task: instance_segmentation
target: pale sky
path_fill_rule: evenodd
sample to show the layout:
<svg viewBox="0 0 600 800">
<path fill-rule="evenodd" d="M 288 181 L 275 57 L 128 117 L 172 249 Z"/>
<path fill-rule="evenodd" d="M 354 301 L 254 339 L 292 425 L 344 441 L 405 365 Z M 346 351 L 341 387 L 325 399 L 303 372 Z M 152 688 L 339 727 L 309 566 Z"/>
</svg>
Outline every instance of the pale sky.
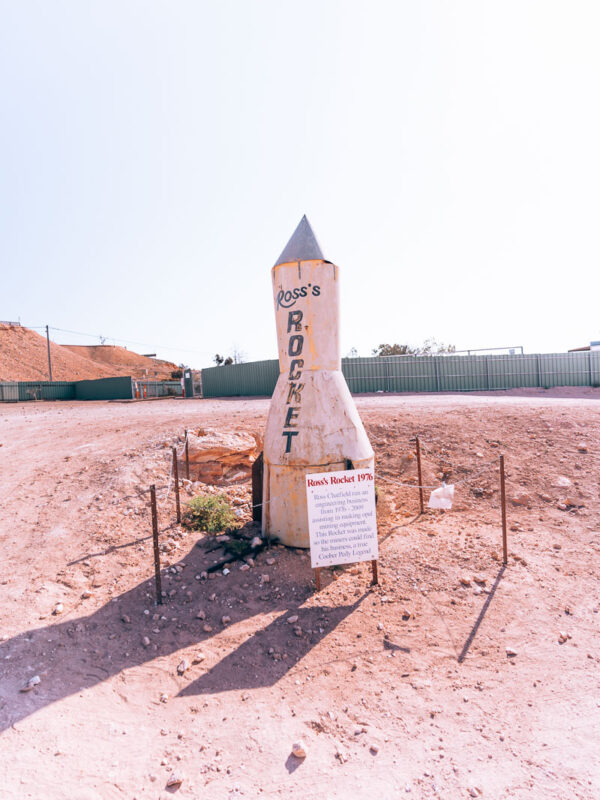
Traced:
<svg viewBox="0 0 600 800">
<path fill-rule="evenodd" d="M 270 269 L 303 214 L 307 214 L 327 259 L 341 266 L 343 355 L 354 346 L 362 356 L 383 341 L 418 344 L 431 335 L 460 349 L 523 345 L 526 352 L 559 352 L 600 338 L 600 4 L 596 2 L 496 2 L 217 0 L 210 2 L 0 0 L 0 318 L 94 334 L 96 338 L 53 333 L 58 342 L 98 343 L 98 333 L 134 349 L 198 367 L 211 365 L 213 355 L 240 348 L 249 360 L 277 357 Z"/>
</svg>

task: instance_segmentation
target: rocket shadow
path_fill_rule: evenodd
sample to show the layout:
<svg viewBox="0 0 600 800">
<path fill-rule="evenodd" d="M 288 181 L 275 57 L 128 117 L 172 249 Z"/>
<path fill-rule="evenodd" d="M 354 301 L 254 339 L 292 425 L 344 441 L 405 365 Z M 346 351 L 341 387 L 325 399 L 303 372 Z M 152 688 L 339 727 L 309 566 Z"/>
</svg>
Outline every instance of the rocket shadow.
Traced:
<svg viewBox="0 0 600 800">
<path fill-rule="evenodd" d="M 180 691 L 179 696 L 185 696 L 218 693 L 224 691 L 259 688 L 273 685 L 277 682 L 357 608 L 364 598 L 366 592 L 352 604 L 337 607 L 329 606 L 314 606 L 295 609 L 294 614 L 298 616 L 297 622 L 289 624 L 290 609 L 280 616 L 264 629 L 260 629 L 198 679 Z"/>
<path fill-rule="evenodd" d="M 71 618 L 51 617 L 52 622 L 28 630 L 0 643 L 0 732 L 50 704 L 92 687 L 128 669 L 140 666 L 190 647 L 201 647 L 223 631 L 222 615 L 231 615 L 231 625 L 267 613 L 280 612 L 280 617 L 263 631 L 257 631 L 205 675 L 180 692 L 180 696 L 222 691 L 228 688 L 268 686 L 276 682 L 356 606 L 299 608 L 312 593 L 310 567 L 289 569 L 286 560 L 295 557 L 288 551 L 279 551 L 278 563 L 271 569 L 272 583 L 267 586 L 258 585 L 258 569 L 251 573 L 233 568 L 227 577 L 196 582 L 194 576 L 212 565 L 215 555 L 194 545 L 172 567 L 183 567 L 182 573 L 163 568 L 163 590 L 177 592 L 163 605 L 154 605 L 155 588 L 153 576 L 107 602 L 92 613 Z M 267 649 L 285 637 L 287 642 L 280 661 L 274 661 Z M 303 635 L 296 637 L 287 617 L 297 612 Z M 40 675 L 41 682 L 26 694 L 20 691 L 33 675 Z M 65 600 L 67 606 L 85 606 L 86 600 Z M 173 664 L 166 667 L 176 675 L 176 655 Z M 205 612 L 205 620 L 196 617 L 199 608 Z M 205 624 L 212 626 L 212 631 L 204 632 Z M 282 587 L 278 590 L 272 588 L 275 581 Z"/>
</svg>

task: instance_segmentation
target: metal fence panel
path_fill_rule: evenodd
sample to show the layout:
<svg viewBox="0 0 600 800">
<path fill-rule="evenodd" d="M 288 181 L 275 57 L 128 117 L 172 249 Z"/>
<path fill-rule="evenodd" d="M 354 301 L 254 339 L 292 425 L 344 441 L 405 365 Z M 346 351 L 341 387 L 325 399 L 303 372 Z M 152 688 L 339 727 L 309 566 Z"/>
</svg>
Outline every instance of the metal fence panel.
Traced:
<svg viewBox="0 0 600 800">
<path fill-rule="evenodd" d="M 94 380 L 87 380 L 75 382 L 75 395 L 77 400 L 99 400 L 132 399 L 132 381 L 131 377 L 126 376 L 118 377 L 105 378 Z"/>
<path fill-rule="evenodd" d="M 487 356 L 490 377 L 489 388 L 495 390 L 539 386 L 539 357 L 535 355 L 522 355 L 503 355 Z"/>
<path fill-rule="evenodd" d="M 20 401 L 35 400 L 71 400 L 75 398 L 75 382 L 65 381 L 28 381 L 18 383 Z"/>
<path fill-rule="evenodd" d="M 247 395 L 252 396 L 271 396 L 279 375 L 279 361 L 275 359 L 248 363 L 214 367 L 202 370 L 202 391 L 203 397 L 213 397 Z"/>
<path fill-rule="evenodd" d="M 0 382 L 0 402 L 17 402 L 19 399 L 19 387 L 17 382 Z"/>
<path fill-rule="evenodd" d="M 557 386 L 573 386 L 590 385 L 590 352 L 584 352 L 577 353 L 549 354 L 540 355 L 540 384 L 546 388 Z"/>
<path fill-rule="evenodd" d="M 600 350 L 596 351 L 589 351 L 588 366 L 591 386 L 600 386 Z"/>
<path fill-rule="evenodd" d="M 386 358 L 375 359 L 371 358 L 352 358 L 350 359 L 342 359 L 342 371 L 349 387 L 351 392 L 355 393 L 376 392 L 382 392 L 389 391 L 389 370 Z"/>
</svg>

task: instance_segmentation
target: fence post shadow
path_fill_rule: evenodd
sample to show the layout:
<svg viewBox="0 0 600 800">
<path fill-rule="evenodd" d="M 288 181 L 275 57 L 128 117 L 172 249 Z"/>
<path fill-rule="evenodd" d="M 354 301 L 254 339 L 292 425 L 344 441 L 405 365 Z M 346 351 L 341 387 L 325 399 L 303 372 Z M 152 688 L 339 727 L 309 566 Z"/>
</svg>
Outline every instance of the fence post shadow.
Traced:
<svg viewBox="0 0 600 800">
<path fill-rule="evenodd" d="M 498 573 L 487 597 L 463 647 L 458 657 L 458 663 L 462 663 L 466 657 L 471 646 L 474 640 L 478 630 L 483 620 L 504 573 L 507 565 L 503 564 Z"/>
</svg>

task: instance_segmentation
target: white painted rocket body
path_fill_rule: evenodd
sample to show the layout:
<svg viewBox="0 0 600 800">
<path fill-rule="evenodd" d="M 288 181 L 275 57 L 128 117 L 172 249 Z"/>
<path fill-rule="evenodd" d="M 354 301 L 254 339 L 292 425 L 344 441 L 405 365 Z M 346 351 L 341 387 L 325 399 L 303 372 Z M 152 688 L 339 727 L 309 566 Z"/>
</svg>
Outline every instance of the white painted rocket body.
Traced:
<svg viewBox="0 0 600 800">
<path fill-rule="evenodd" d="M 307 473 L 345 470 L 350 460 L 355 469 L 374 467 L 374 454 L 341 369 L 339 326 L 339 268 L 324 258 L 307 219 L 303 218 L 272 270 L 272 279 L 279 353 L 280 373 L 271 402 L 265 433 L 262 532 L 276 538 L 286 545 L 309 548 L 309 536 L 305 477 Z"/>
</svg>

